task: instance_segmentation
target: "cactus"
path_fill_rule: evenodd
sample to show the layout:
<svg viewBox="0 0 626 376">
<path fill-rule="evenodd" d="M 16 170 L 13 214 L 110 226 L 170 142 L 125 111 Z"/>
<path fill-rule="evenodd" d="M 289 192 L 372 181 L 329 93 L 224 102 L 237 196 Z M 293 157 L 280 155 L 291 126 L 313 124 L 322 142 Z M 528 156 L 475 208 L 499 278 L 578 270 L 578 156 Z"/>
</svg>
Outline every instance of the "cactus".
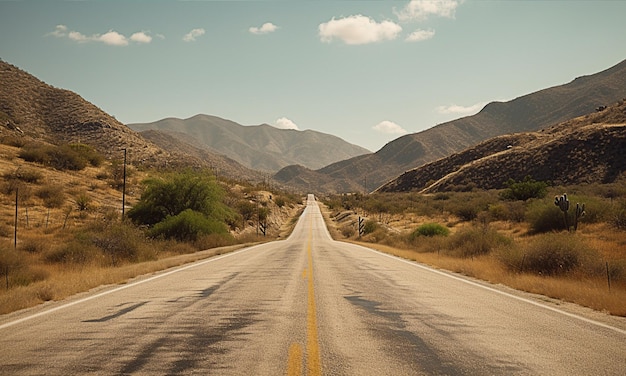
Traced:
<svg viewBox="0 0 626 376">
<path fill-rule="evenodd" d="M 583 217 L 585 214 L 585 204 L 583 203 L 582 205 L 578 203 L 576 205 L 575 215 L 574 230 L 575 232 L 577 229 L 579 219 Z"/>
<path fill-rule="evenodd" d="M 555 205 L 560 208 L 560 209 L 564 214 L 564 221 L 566 229 L 569 231 L 568 213 L 569 207 L 569 201 L 567 198 L 567 194 L 564 193 L 562 196 L 555 196 Z"/>
<path fill-rule="evenodd" d="M 569 231 L 570 229 L 568 218 L 568 212 L 570 203 L 565 193 L 561 196 L 555 196 L 555 200 L 554 202 L 557 207 L 564 213 L 564 221 L 566 229 Z M 585 204 L 576 203 L 576 205 L 573 230 L 576 231 L 578 226 L 579 219 L 585 215 Z"/>
</svg>

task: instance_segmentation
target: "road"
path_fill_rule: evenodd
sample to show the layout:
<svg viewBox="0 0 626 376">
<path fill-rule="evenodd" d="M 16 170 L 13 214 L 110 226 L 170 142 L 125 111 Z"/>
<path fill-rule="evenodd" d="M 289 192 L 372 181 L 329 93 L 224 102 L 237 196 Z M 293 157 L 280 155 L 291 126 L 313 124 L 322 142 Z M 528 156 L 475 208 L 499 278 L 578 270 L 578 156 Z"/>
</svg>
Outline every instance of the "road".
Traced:
<svg viewBox="0 0 626 376">
<path fill-rule="evenodd" d="M 439 271 L 350 244 L 331 241 L 315 200 L 311 197 L 291 236 L 286 240 L 260 245 L 135 280 L 131 283 L 105 288 L 93 293 L 0 317 L 0 375 L 146 374 L 249 375 L 540 375 L 623 375 L 626 368 L 626 321 L 581 309 L 581 313 L 510 290 Z"/>
</svg>

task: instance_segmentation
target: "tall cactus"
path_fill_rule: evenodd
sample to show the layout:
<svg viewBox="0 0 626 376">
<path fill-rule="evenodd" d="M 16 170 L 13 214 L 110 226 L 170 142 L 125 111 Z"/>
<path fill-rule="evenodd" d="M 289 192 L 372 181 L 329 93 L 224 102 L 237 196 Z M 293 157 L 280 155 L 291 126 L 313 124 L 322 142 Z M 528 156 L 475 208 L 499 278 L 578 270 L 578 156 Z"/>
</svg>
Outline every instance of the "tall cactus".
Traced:
<svg viewBox="0 0 626 376">
<path fill-rule="evenodd" d="M 555 196 L 555 204 L 564 214 L 564 221 L 566 229 L 569 231 L 568 211 L 569 209 L 569 201 L 567 198 L 567 194 L 564 193 L 562 196 Z"/>
<path fill-rule="evenodd" d="M 555 196 L 555 200 L 554 202 L 557 207 L 564 213 L 564 221 L 566 229 L 569 231 L 570 229 L 568 218 L 568 212 L 570 203 L 565 193 L 561 196 Z M 576 203 L 576 205 L 573 230 L 576 231 L 578 226 L 579 219 L 585 215 L 585 204 Z"/>
<path fill-rule="evenodd" d="M 585 204 L 583 203 L 582 205 L 578 203 L 576 205 L 575 215 L 574 230 L 575 232 L 577 229 L 579 219 L 583 217 L 585 214 Z"/>
</svg>

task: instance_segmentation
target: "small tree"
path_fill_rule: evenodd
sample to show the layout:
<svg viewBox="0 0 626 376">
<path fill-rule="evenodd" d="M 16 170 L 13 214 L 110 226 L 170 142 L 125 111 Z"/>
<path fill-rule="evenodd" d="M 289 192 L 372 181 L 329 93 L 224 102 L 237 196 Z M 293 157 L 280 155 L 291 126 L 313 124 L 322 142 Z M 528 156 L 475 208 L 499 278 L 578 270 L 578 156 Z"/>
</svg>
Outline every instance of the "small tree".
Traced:
<svg viewBox="0 0 626 376">
<path fill-rule="evenodd" d="M 516 200 L 525 201 L 531 198 L 544 198 L 547 193 L 547 183 L 533 180 L 530 176 L 526 176 L 523 181 L 518 182 L 510 178 L 506 183 L 507 187 L 501 194 L 501 197 L 506 200 Z"/>
</svg>

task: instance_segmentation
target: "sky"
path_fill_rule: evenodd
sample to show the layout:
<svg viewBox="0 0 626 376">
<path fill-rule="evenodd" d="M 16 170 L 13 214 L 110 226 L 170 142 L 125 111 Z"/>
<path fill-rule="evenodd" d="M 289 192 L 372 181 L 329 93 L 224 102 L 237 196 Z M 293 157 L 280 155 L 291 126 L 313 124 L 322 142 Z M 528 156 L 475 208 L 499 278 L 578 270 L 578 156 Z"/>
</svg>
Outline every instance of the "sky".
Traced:
<svg viewBox="0 0 626 376">
<path fill-rule="evenodd" d="M 490 1 L 486 0 L 340 1 L 132 1 L 0 1 L 0 58 L 22 69 L 53 86 L 75 92 L 126 124 L 156 121 L 167 117 L 188 118 L 198 114 L 214 115 L 245 125 L 269 124 L 276 127 L 330 133 L 374 152 L 401 135 L 423 131 L 441 123 L 476 113 L 490 101 L 506 101 L 610 68 L 626 58 L 626 1 Z"/>
</svg>

